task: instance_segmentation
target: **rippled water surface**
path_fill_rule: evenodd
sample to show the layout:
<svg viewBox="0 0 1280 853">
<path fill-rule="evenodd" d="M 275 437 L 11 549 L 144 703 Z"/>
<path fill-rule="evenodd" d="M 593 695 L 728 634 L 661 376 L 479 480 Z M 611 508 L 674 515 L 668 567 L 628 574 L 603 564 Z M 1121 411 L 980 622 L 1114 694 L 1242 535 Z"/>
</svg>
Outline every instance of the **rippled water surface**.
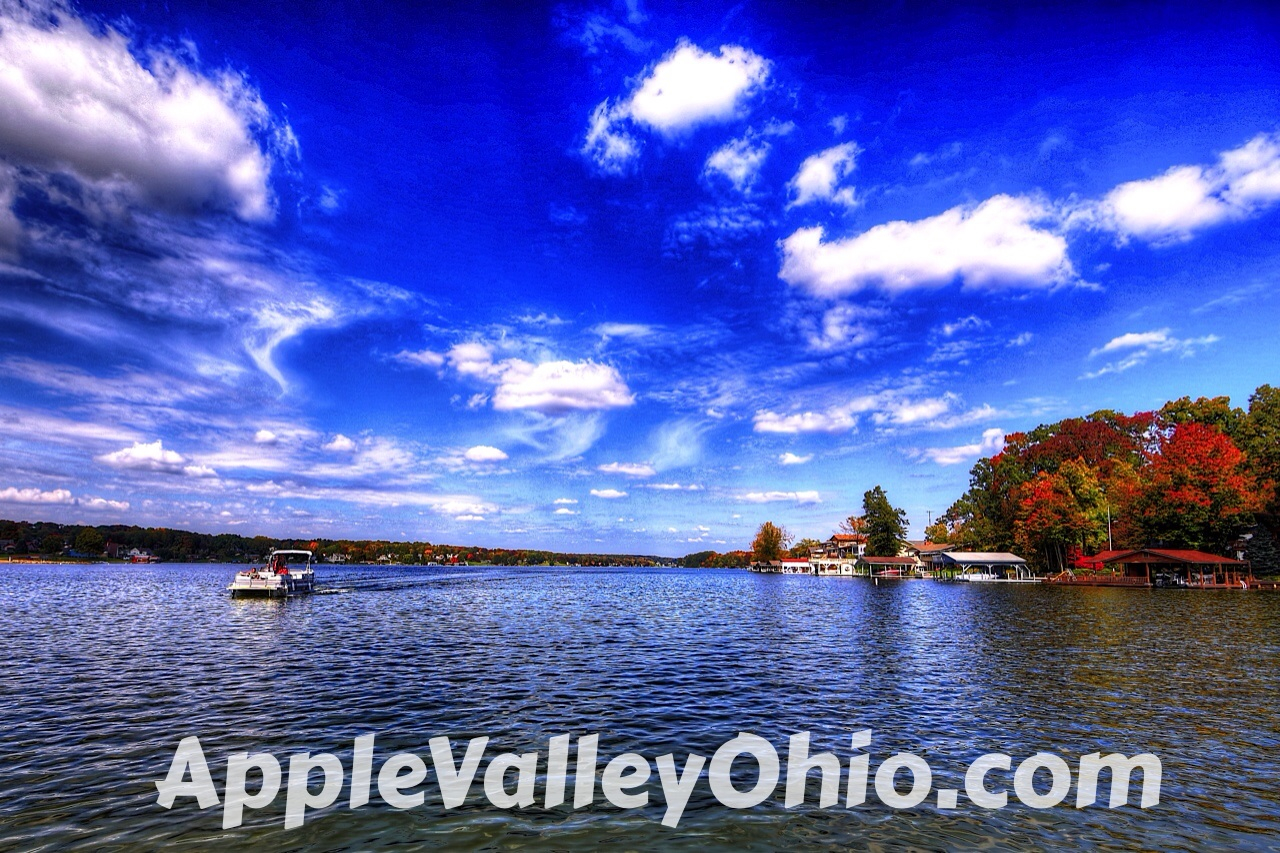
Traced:
<svg viewBox="0 0 1280 853">
<path fill-rule="evenodd" d="M 1280 594 L 1082 589 L 753 575 L 731 570 L 320 567 L 331 593 L 287 601 L 230 601 L 224 590 L 234 566 L 50 566 L 0 565 L 0 849 L 287 849 L 364 850 L 393 845 L 450 848 L 778 849 L 820 844 L 892 849 L 1280 849 Z M 431 736 L 492 737 L 487 754 L 542 750 L 555 734 L 600 734 L 601 763 L 625 751 L 709 755 L 740 731 L 756 732 L 783 750 L 790 733 L 812 731 L 814 746 L 848 757 L 851 732 L 872 728 L 872 767 L 899 750 L 927 758 L 937 787 L 962 787 L 965 766 L 980 754 L 1054 752 L 1071 761 L 1093 751 L 1154 752 L 1164 763 L 1161 805 L 1074 809 L 1074 791 L 1060 807 L 984 810 L 962 799 L 957 810 L 939 810 L 934 801 L 898 812 L 881 804 L 817 809 L 815 780 L 807 807 L 784 809 L 781 795 L 747 811 L 719 806 L 702 781 L 676 830 L 660 826 L 665 807 L 656 782 L 648 807 L 623 812 L 598 799 L 590 808 L 497 810 L 484 798 L 479 777 L 464 807 L 445 811 L 429 777 L 425 806 L 399 812 L 379 800 L 352 812 L 343 797 L 295 830 L 282 829 L 284 797 L 224 833 L 219 809 L 199 810 L 189 797 L 167 812 L 156 804 L 155 781 L 164 778 L 179 739 L 199 735 L 220 792 L 228 753 L 273 752 L 334 752 L 349 766 L 353 737 L 376 733 L 378 761 L 399 750 L 428 757 Z M 996 773 L 989 784 L 1011 788 L 1011 774 Z"/>
</svg>

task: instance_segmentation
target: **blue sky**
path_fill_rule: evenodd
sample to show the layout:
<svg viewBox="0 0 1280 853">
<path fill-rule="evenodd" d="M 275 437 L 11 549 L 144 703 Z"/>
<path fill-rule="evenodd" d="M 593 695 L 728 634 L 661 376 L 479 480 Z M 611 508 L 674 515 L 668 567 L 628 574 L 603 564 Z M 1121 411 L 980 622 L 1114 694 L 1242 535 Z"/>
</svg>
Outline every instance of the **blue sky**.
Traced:
<svg viewBox="0 0 1280 853">
<path fill-rule="evenodd" d="M 1079 6 L 1067 12 L 981 4 L 914 5 L 881 12 L 790 4 L 573 4 L 481 8 L 263 4 L 19 5 L 0 1 L 0 462 L 0 516 L 293 536 L 368 537 L 655 554 L 746 547 L 758 523 L 771 518 L 801 536 L 826 537 L 876 483 L 908 511 L 915 534 L 965 489 L 969 465 L 999 449 L 1003 434 L 1100 408 L 1142 410 L 1179 396 L 1228 394 L 1238 403 L 1275 375 L 1280 195 L 1280 20 L 1262 4 Z"/>
</svg>

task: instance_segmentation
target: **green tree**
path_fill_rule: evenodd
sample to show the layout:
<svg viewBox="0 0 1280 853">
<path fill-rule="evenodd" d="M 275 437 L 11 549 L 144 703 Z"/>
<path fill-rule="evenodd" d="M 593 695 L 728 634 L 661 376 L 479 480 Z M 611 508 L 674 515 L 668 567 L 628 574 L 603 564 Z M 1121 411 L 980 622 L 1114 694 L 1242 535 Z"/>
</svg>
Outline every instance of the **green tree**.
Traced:
<svg viewBox="0 0 1280 853">
<path fill-rule="evenodd" d="M 783 551 L 789 547 L 792 537 L 784 528 L 769 521 L 765 521 L 760 527 L 752 544 L 752 550 L 753 558 L 757 561 L 770 561 L 780 559 Z"/>
<path fill-rule="evenodd" d="M 1250 398 L 1248 412 L 1240 427 L 1238 444 L 1247 455 L 1247 466 L 1254 475 L 1264 501 L 1264 520 L 1273 533 L 1280 529 L 1280 389 L 1265 384 L 1258 387 Z"/>
<path fill-rule="evenodd" d="M 96 529 L 87 527 L 80 531 L 75 540 L 74 548 L 85 555 L 96 556 L 102 554 L 105 549 L 105 540 Z"/>
<path fill-rule="evenodd" d="M 800 558 L 808 558 L 812 549 L 821 547 L 823 543 L 813 538 L 804 538 L 796 542 L 791 549 L 793 555 Z"/>
<path fill-rule="evenodd" d="M 40 549 L 40 553 L 47 555 L 53 555 L 60 554 L 64 545 L 64 541 L 62 537 L 56 534 L 48 534 L 41 540 Z"/>
<path fill-rule="evenodd" d="M 897 556 L 906 535 L 906 512 L 892 505 L 882 487 L 878 485 L 864 493 L 862 518 L 865 522 L 865 532 L 868 537 L 866 552 L 867 556 Z"/>
</svg>

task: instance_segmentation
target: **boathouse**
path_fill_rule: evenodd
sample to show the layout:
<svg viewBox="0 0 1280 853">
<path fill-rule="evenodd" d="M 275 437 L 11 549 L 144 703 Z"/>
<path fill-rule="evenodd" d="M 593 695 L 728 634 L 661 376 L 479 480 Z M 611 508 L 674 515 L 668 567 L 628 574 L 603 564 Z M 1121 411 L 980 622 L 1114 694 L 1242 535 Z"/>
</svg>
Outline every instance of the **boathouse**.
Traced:
<svg viewBox="0 0 1280 853">
<path fill-rule="evenodd" d="M 1248 562 L 1195 550 L 1155 548 L 1106 551 L 1076 560 L 1073 567 L 1051 579 L 1055 583 L 1103 586 L 1218 588 L 1247 589 L 1258 585 Z"/>
<path fill-rule="evenodd" d="M 942 561 L 941 558 L 944 553 L 955 551 L 958 546 L 954 544 L 929 542 L 925 540 L 907 540 L 900 552 L 900 556 L 915 558 L 921 571 L 927 574 L 931 574 L 937 571 Z"/>
<path fill-rule="evenodd" d="M 882 557 L 865 555 L 858 558 L 854 567 L 855 574 L 862 576 L 892 578 L 907 578 L 916 576 L 919 565 L 913 557 L 902 556 Z"/>
<path fill-rule="evenodd" d="M 992 580 L 1027 580 L 1033 577 L 1025 559 L 1015 554 L 1007 552 L 967 552 L 953 551 L 941 554 L 937 564 L 941 573 L 951 577 L 963 577 L 969 579 Z"/>
<path fill-rule="evenodd" d="M 826 542 L 811 551 L 810 558 L 811 570 L 817 575 L 838 575 L 851 576 L 854 572 L 854 566 L 859 557 L 865 552 L 867 537 L 862 534 L 835 534 Z"/>
</svg>

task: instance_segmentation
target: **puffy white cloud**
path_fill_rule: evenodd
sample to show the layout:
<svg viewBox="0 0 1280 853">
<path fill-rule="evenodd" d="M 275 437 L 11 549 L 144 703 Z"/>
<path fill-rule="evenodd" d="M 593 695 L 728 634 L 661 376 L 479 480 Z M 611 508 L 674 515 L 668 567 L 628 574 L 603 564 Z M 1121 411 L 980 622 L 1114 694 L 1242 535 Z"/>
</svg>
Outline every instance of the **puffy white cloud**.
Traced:
<svg viewBox="0 0 1280 853">
<path fill-rule="evenodd" d="M 30 505 L 68 505 L 90 510 L 120 511 L 129 510 L 130 502 L 105 499 L 100 497 L 86 497 L 76 498 L 69 490 L 63 489 L 43 490 L 36 488 L 22 488 L 8 487 L 0 490 L 0 503 L 8 503 Z"/>
<path fill-rule="evenodd" d="M 506 367 L 493 396 L 493 407 L 498 410 L 530 409 L 549 414 L 628 407 L 634 403 L 634 397 L 616 369 L 608 365 L 591 362 L 550 361 L 535 365 L 515 359 L 505 361 Z"/>
<path fill-rule="evenodd" d="M 798 455 L 788 451 L 779 456 L 779 462 L 783 465 L 796 465 L 805 464 L 809 462 L 814 458 L 813 454 L 802 455 Z"/>
<path fill-rule="evenodd" d="M 703 177 L 708 178 L 718 175 L 726 179 L 736 189 L 741 192 L 748 192 L 755 183 L 771 148 L 767 141 L 745 137 L 730 141 L 709 156 L 704 166 Z"/>
<path fill-rule="evenodd" d="M 750 50 L 734 45 L 722 45 L 718 55 L 703 51 L 691 43 L 682 42 L 656 65 L 631 96 L 627 111 L 633 120 L 666 134 L 673 134 L 702 123 L 727 121 L 739 115 L 742 101 L 765 83 L 769 73 L 769 62 Z"/>
<path fill-rule="evenodd" d="M 750 492 L 739 496 L 739 500 L 743 502 L 760 504 L 778 502 L 792 502 L 803 505 L 821 503 L 820 492 L 809 490 L 811 491 L 782 491 Z"/>
<path fill-rule="evenodd" d="M 485 517 L 480 515 L 470 514 L 464 514 L 462 515 L 455 516 L 455 521 L 466 522 L 480 522 L 485 521 Z"/>
<path fill-rule="evenodd" d="M 554 510 L 553 514 L 558 515 L 576 515 L 577 511 L 565 507 L 561 507 Z"/>
<path fill-rule="evenodd" d="M 662 491 L 699 491 L 703 489 L 703 486 L 695 484 L 682 484 L 678 482 L 664 483 L 647 484 L 645 488 L 649 488 Z"/>
<path fill-rule="evenodd" d="M 1261 134 L 1239 148 L 1222 153 L 1214 166 L 1191 165 L 1177 166 L 1156 177 L 1123 183 L 1113 189 L 1092 209 L 1086 208 L 1083 217 L 1097 226 L 1114 231 L 1122 238 L 1134 237 L 1157 243 L 1166 243 L 1189 239 L 1195 232 L 1227 220 L 1244 219 L 1280 201 L 1280 136 Z"/>
<path fill-rule="evenodd" d="M 464 455 L 467 460 L 474 462 L 479 462 L 483 463 L 503 461 L 509 458 L 508 454 L 498 448 L 490 446 L 481 445 L 469 448 Z"/>
<path fill-rule="evenodd" d="M 205 465 L 189 464 L 187 459 L 178 452 L 164 448 L 161 439 L 148 443 L 134 442 L 132 446 L 98 456 L 98 461 L 119 469 L 147 471 L 184 475 L 197 478 L 216 477 L 218 472 Z"/>
<path fill-rule="evenodd" d="M 657 472 L 652 465 L 644 463 L 626 463 L 614 462 L 600 465 L 596 469 L 604 473 L 619 474 L 631 477 L 645 478 L 654 476 Z"/>
<path fill-rule="evenodd" d="M 490 399 L 494 409 L 503 411 L 526 410 L 553 415 L 562 415 L 576 411 L 593 411 L 631 406 L 635 399 L 615 367 L 591 361 L 575 362 L 560 360 L 535 364 L 520 358 L 509 358 L 495 362 L 493 348 L 479 341 L 454 345 L 445 355 L 445 360 L 459 375 L 476 379 L 496 386 Z"/>
<path fill-rule="evenodd" d="M 290 128 L 273 117 L 256 90 L 243 77 L 229 70 L 206 74 L 187 57 L 163 48 L 139 49 L 119 28 L 90 26 L 65 6 L 41 3 L 9 4 L 0 9 L 0 132 L 0 154 L 11 161 L 46 170 L 67 171 L 103 187 L 128 190 L 154 203 L 189 208 L 210 205 L 229 209 L 245 220 L 269 220 L 275 211 L 269 180 L 275 153 L 291 150 L 295 144 Z"/>
<path fill-rule="evenodd" d="M 553 505 L 576 505 L 579 501 L 575 499 L 565 498 L 558 498 L 553 501 Z"/>
<path fill-rule="evenodd" d="M 754 417 L 754 428 L 755 432 L 788 434 L 807 433 L 837 433 L 846 432 L 855 428 L 857 424 L 857 417 L 850 411 L 839 408 L 835 408 L 822 412 L 807 411 L 790 414 L 783 414 L 761 409 Z"/>
<path fill-rule="evenodd" d="M 1118 359 L 1107 364 L 1095 371 L 1086 373 L 1082 378 L 1093 379 L 1107 374 L 1123 372 L 1146 362 L 1155 353 L 1175 353 L 1185 358 L 1194 355 L 1197 351 L 1218 341 L 1218 336 L 1209 335 L 1198 338 L 1184 339 L 1173 336 L 1169 328 L 1152 331 L 1139 333 L 1128 333 L 1115 337 L 1102 346 L 1091 351 L 1090 358 L 1106 354 L 1119 355 Z"/>
<path fill-rule="evenodd" d="M 686 41 L 681 41 L 673 50 L 660 60 L 625 99 L 603 101 L 592 111 L 582 152 L 603 171 L 617 173 L 624 171 L 639 152 L 639 145 L 629 127 L 643 127 L 670 137 L 701 124 L 727 121 L 741 115 L 743 102 L 765 84 L 769 73 L 769 62 L 748 49 L 733 45 L 723 45 L 717 54 L 705 51 Z"/>
<path fill-rule="evenodd" d="M 840 187 L 841 182 L 853 172 L 859 148 L 854 143 L 850 142 L 832 147 L 805 159 L 788 185 L 792 198 L 789 206 L 801 206 L 814 201 L 828 201 L 847 206 L 856 205 L 854 189 L 848 186 Z"/>
<path fill-rule="evenodd" d="M 70 505 L 75 503 L 72 493 L 66 489 L 42 490 L 35 488 L 22 488 L 8 487 L 0 491 L 0 502 L 38 505 L 39 504 L 55 504 Z"/>
<path fill-rule="evenodd" d="M 129 501 L 121 501 L 106 499 L 99 497 L 87 497 L 77 499 L 76 504 L 81 507 L 92 510 L 117 511 L 127 511 L 130 507 Z"/>
<path fill-rule="evenodd" d="M 356 448 L 356 444 L 352 439 L 340 433 L 334 436 L 332 440 L 323 445 L 323 449 L 334 452 L 353 452 Z"/>
<path fill-rule="evenodd" d="M 895 294 L 919 288 L 943 286 L 959 279 L 967 289 L 992 289 L 1004 287 L 1045 288 L 1072 282 L 1076 275 L 1068 256 L 1065 238 L 1038 225 L 1053 217 L 1047 205 L 1028 198 L 997 195 L 975 206 L 960 206 L 928 219 L 885 223 L 853 237 L 825 242 L 822 226 L 801 228 L 782 241 L 783 260 L 780 278 L 819 297 L 834 298 L 873 287 Z"/>
<path fill-rule="evenodd" d="M 277 443 L 279 439 L 278 435 L 270 430 L 264 428 L 257 431 L 254 436 L 254 442 L 258 444 L 265 444 L 269 445 Z"/>
<path fill-rule="evenodd" d="M 981 440 L 973 444 L 942 448 L 929 448 L 917 452 L 917 458 L 930 460 L 940 465 L 947 466 L 975 460 L 980 457 L 990 456 L 998 453 L 1004 448 L 1004 431 L 999 428 L 991 428 L 983 431 Z"/>
<path fill-rule="evenodd" d="M 609 488 L 604 489 L 591 489 L 590 494 L 595 497 L 606 499 L 615 499 L 627 497 L 627 492 Z"/>
</svg>

